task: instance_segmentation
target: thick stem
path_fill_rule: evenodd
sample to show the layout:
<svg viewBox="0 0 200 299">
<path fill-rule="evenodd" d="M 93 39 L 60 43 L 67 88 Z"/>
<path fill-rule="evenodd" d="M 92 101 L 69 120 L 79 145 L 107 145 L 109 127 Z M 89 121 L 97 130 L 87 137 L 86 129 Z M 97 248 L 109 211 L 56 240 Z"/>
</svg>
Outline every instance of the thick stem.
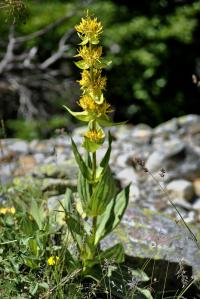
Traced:
<svg viewBox="0 0 200 299">
<path fill-rule="evenodd" d="M 97 163 L 96 154 L 96 150 L 93 154 L 92 152 L 92 175 L 93 181 L 92 188 L 94 192 L 96 176 Z M 93 242 L 95 241 L 95 237 L 97 228 L 97 217 L 95 216 L 93 217 L 92 218 L 92 230 Z M 94 83 L 94 79 L 93 64 L 90 68 L 91 85 L 95 84 Z M 96 130 L 96 121 L 94 121 L 92 125 L 92 129 L 95 130 Z M 92 44 L 89 44 L 90 49 L 92 48 Z M 96 250 L 95 249 L 94 255 L 96 254 Z"/>
</svg>

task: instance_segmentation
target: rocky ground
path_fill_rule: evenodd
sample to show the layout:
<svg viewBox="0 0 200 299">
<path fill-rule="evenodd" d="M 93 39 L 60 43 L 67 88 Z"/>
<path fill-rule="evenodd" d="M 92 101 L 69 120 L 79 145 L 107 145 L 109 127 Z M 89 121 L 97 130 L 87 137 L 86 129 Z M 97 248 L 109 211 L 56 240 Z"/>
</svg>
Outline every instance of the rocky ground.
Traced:
<svg viewBox="0 0 200 299">
<path fill-rule="evenodd" d="M 124 187 L 131 181 L 130 204 L 122 224 L 116 233 L 111 238 L 114 243 L 119 239 L 126 243 L 127 255 L 140 255 L 144 257 L 156 257 L 166 258 L 180 263 L 182 260 L 191 265 L 196 272 L 200 269 L 200 258 L 198 249 L 193 235 L 189 234 L 179 215 L 173 206 L 174 203 L 187 224 L 191 226 L 194 233 L 198 237 L 200 225 L 200 115 L 187 115 L 164 123 L 153 129 L 147 125 L 141 124 L 136 126 L 126 125 L 110 129 L 114 139 L 112 148 L 111 163 L 111 168 L 119 184 Z M 66 135 L 62 135 L 55 138 L 40 141 L 36 140 L 29 142 L 13 139 L 5 139 L 0 141 L 0 169 L 1 183 L 4 185 L 14 179 L 35 180 L 39 181 L 43 192 L 48 192 L 48 203 L 50 207 L 55 205 L 57 199 L 62 197 L 68 185 L 75 190 L 77 170 L 71 150 L 70 137 Z M 77 144 L 81 145 L 82 135 L 84 128 L 75 129 L 72 135 Z M 98 153 L 99 158 L 104 154 L 107 142 Z M 4 193 L 0 197 L 0 201 L 4 201 Z"/>
</svg>

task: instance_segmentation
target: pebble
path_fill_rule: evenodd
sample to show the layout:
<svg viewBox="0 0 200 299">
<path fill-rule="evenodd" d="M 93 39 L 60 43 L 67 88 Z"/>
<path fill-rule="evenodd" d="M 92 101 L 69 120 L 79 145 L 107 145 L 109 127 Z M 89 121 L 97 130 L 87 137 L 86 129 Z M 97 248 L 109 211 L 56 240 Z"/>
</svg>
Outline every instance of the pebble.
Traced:
<svg viewBox="0 0 200 299">
<path fill-rule="evenodd" d="M 29 149 L 28 143 L 24 141 L 18 140 L 20 141 L 16 141 L 12 144 L 8 145 L 8 149 L 11 151 L 22 154 L 24 154 L 28 153 Z"/>
<path fill-rule="evenodd" d="M 130 183 L 137 183 L 137 176 L 133 169 L 134 168 L 128 167 L 127 167 L 116 174 L 116 178 L 122 182 L 122 186 L 124 186 Z"/>
<path fill-rule="evenodd" d="M 196 196 L 200 196 L 200 178 L 196 178 L 193 182 L 193 185 Z"/>
<path fill-rule="evenodd" d="M 179 179 L 180 180 L 175 180 L 170 182 L 167 186 L 166 189 L 171 195 L 171 197 L 175 197 L 182 198 L 189 201 L 193 198 L 194 192 L 193 186 L 191 182 L 185 180 Z"/>
<path fill-rule="evenodd" d="M 198 210 L 200 211 L 200 198 L 197 198 L 194 203 L 193 205 L 193 209 Z"/>
</svg>

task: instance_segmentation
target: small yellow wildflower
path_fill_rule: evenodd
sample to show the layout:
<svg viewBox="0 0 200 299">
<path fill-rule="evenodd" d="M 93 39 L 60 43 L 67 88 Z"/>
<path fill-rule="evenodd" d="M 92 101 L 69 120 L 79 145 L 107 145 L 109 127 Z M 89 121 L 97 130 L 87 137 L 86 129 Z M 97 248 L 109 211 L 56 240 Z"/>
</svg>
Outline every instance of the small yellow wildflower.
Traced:
<svg viewBox="0 0 200 299">
<path fill-rule="evenodd" d="M 53 266 L 57 264 L 58 264 L 60 258 L 57 256 L 52 256 L 50 257 L 49 257 L 47 262 L 49 266 Z"/>
<path fill-rule="evenodd" d="M 105 114 L 112 112 L 112 110 L 110 104 L 105 101 L 101 104 L 97 104 L 90 96 L 84 95 L 84 97 L 83 95 L 79 101 L 79 104 L 83 110 L 87 111 L 87 112 L 95 114 L 98 118 L 99 117 L 103 115 L 107 115 Z"/>
<path fill-rule="evenodd" d="M 91 130 L 87 131 L 84 135 L 84 137 L 88 138 L 91 141 L 95 143 L 101 143 L 104 138 L 104 133 L 103 135 L 102 131 L 98 130 L 100 131 L 94 130 Z"/>
<path fill-rule="evenodd" d="M 106 88 L 106 77 L 101 77 L 101 70 L 98 70 L 94 69 L 93 72 L 93 78 L 91 78 L 91 74 L 90 73 L 88 70 L 83 70 L 83 71 L 81 75 L 81 80 L 80 80 L 77 82 L 81 85 L 81 89 L 89 91 L 91 91 L 95 94 L 96 94 L 100 91 Z"/>
<path fill-rule="evenodd" d="M 94 100 L 93 101 L 92 97 L 85 95 L 81 97 L 78 104 L 80 105 L 83 110 L 90 112 L 92 111 L 93 113 L 95 110 L 96 104 Z"/>
<path fill-rule="evenodd" d="M 5 214 L 3 215 L 8 214 L 15 214 L 16 211 L 14 207 L 9 208 L 3 207 L 4 208 L 0 208 L 0 214 Z"/>
<path fill-rule="evenodd" d="M 90 47 L 84 46 L 80 48 L 79 47 L 78 54 L 77 53 L 76 57 L 81 57 L 89 66 L 93 66 L 96 62 L 99 62 L 99 60 L 102 54 L 102 47 L 88 48 Z"/>
<path fill-rule="evenodd" d="M 88 41 L 98 40 L 99 36 L 102 32 L 103 27 L 101 23 L 97 21 L 97 18 L 92 18 L 87 14 L 86 18 L 82 18 L 80 24 L 75 26 L 76 31 L 81 34 L 79 35 L 81 39 L 87 38 Z"/>
</svg>

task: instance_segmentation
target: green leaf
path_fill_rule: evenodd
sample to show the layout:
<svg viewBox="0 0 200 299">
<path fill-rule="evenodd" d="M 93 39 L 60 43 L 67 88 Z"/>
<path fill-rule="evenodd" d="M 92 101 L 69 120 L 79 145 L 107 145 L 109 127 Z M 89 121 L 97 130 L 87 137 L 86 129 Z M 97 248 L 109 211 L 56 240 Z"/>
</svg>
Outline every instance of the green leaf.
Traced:
<svg viewBox="0 0 200 299">
<path fill-rule="evenodd" d="M 79 251 L 81 252 L 81 248 L 83 247 L 83 237 L 85 233 L 81 220 L 80 216 L 77 216 L 77 214 L 73 215 L 72 214 L 68 214 L 66 218 L 67 218 L 66 222 L 69 230 L 73 239 L 74 239 L 74 242 L 77 243 Z"/>
<path fill-rule="evenodd" d="M 78 151 L 77 147 L 72 138 L 71 137 L 72 147 L 72 148 L 74 155 L 75 158 L 81 172 L 84 177 L 89 181 L 93 180 L 92 179 L 92 174 L 90 170 L 85 163 L 83 159 Z"/>
<path fill-rule="evenodd" d="M 153 298 L 149 290 L 142 288 L 137 287 L 138 295 L 137 293 L 134 297 L 134 299 L 153 299 Z"/>
<path fill-rule="evenodd" d="M 73 209 L 73 204 L 72 206 L 73 200 L 73 198 L 71 189 L 67 188 L 65 193 L 64 198 L 62 201 L 62 204 L 64 211 L 71 213 Z"/>
<path fill-rule="evenodd" d="M 137 270 L 131 270 L 131 273 L 132 277 L 137 278 L 138 281 L 141 282 L 145 282 L 149 281 L 149 278 L 145 272 L 140 269 L 135 269 Z"/>
<path fill-rule="evenodd" d="M 39 249 L 37 242 L 35 239 L 29 239 L 28 241 L 29 247 L 32 253 L 37 257 L 38 257 Z"/>
<path fill-rule="evenodd" d="M 114 263 L 120 263 L 124 262 L 124 248 L 122 244 L 120 242 L 112 247 L 105 250 L 106 251 L 101 252 L 98 258 L 102 261 L 106 260 L 104 259 L 113 260 Z"/>
<path fill-rule="evenodd" d="M 109 127 L 113 126 L 122 125 L 126 124 L 126 122 L 120 122 L 116 123 L 112 121 L 112 120 L 109 116 L 105 115 L 104 115 L 99 118 L 98 119 L 98 123 L 103 126 L 105 127 Z"/>
<path fill-rule="evenodd" d="M 30 257 L 23 257 L 24 263 L 29 267 L 32 269 L 37 269 L 38 267 L 38 262 L 36 261 L 39 261 Z"/>
<path fill-rule="evenodd" d="M 128 204 L 129 196 L 129 189 L 130 185 L 129 185 L 119 193 L 116 197 L 111 200 L 103 214 L 97 217 L 97 229 L 95 237 L 95 244 L 96 246 L 103 237 L 104 237 L 114 229 L 120 222 L 122 218 Z"/>
<path fill-rule="evenodd" d="M 104 96 L 102 92 L 97 98 L 94 98 L 94 101 L 98 104 L 100 105 L 101 104 L 104 102 Z"/>
<path fill-rule="evenodd" d="M 89 42 L 89 38 L 88 37 L 84 37 L 84 39 L 81 35 L 82 40 L 83 39 L 81 43 L 79 43 L 79 45 L 83 45 L 82 46 L 87 44 Z M 80 36 L 79 35 L 79 37 L 80 37 Z"/>
<path fill-rule="evenodd" d="M 42 210 L 41 207 L 40 208 L 35 200 L 32 200 L 30 211 L 30 214 L 33 218 L 37 224 L 39 229 L 42 230 L 43 226 L 44 218 L 45 220 L 45 215 L 44 215 Z"/>
<path fill-rule="evenodd" d="M 111 60 L 109 61 L 108 61 L 104 59 L 100 60 L 102 61 L 97 61 L 94 66 L 95 66 L 95 68 L 99 69 L 106 68 L 113 63 L 112 62 Z"/>
<path fill-rule="evenodd" d="M 81 202 L 84 213 L 85 212 L 87 211 L 87 207 L 89 202 L 90 202 L 92 192 L 92 188 L 91 184 L 89 184 L 88 180 L 84 177 L 80 171 L 79 170 L 78 179 L 77 188 L 78 192 Z"/>
<path fill-rule="evenodd" d="M 92 141 L 88 138 L 84 136 L 83 144 L 82 145 L 88 152 L 92 152 L 92 153 L 97 151 L 101 146 L 102 145 L 104 140 L 102 138 L 102 141 L 98 143 Z"/>
<path fill-rule="evenodd" d="M 101 215 L 106 209 L 109 203 L 115 195 L 116 189 L 116 185 L 114 179 L 113 179 L 111 171 L 109 167 L 107 167 L 105 172 L 95 187 L 95 188 L 90 199 L 90 202 L 88 203 L 87 212 L 88 216 L 94 216 Z"/>
<path fill-rule="evenodd" d="M 74 62 L 77 67 L 83 70 L 89 69 L 90 65 L 85 61 L 83 60 L 81 60 L 77 62 Z"/>
<path fill-rule="evenodd" d="M 78 112 L 74 112 L 68 108 L 68 107 L 64 105 L 63 107 L 73 116 L 77 119 L 81 121 L 88 122 L 91 120 L 91 116 L 89 115 L 87 111 Z"/>
<path fill-rule="evenodd" d="M 38 289 L 39 284 L 37 283 L 36 283 L 32 285 L 30 289 L 30 293 L 33 297 L 35 295 Z"/>
<path fill-rule="evenodd" d="M 40 282 L 39 285 L 39 287 L 46 289 L 50 288 L 49 287 L 48 283 L 44 282 Z"/>
<path fill-rule="evenodd" d="M 108 148 L 103 158 L 100 163 L 100 165 L 97 169 L 97 176 L 98 178 L 104 174 L 107 168 L 109 162 L 112 146 L 112 137 L 109 131 L 108 134 Z"/>
</svg>

